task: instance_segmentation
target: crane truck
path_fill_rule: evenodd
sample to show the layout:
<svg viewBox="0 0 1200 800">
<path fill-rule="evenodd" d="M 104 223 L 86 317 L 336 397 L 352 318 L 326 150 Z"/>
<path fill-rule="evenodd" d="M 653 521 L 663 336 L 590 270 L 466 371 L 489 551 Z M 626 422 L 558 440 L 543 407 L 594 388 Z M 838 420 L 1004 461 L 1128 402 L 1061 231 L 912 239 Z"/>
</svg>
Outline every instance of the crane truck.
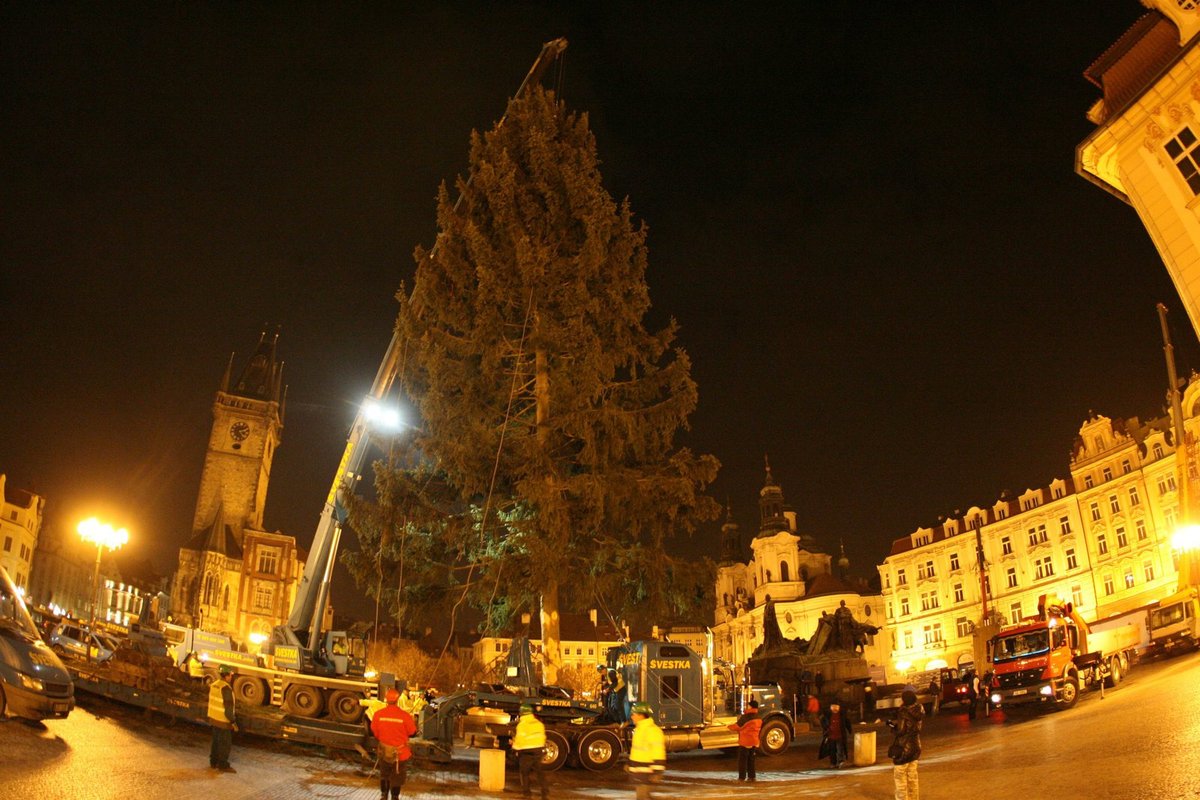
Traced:
<svg viewBox="0 0 1200 800">
<path fill-rule="evenodd" d="M 989 643 L 989 660 L 993 664 L 998 686 L 992 689 L 991 700 L 995 706 L 1037 703 L 1062 709 L 1073 707 L 1081 690 L 1118 685 L 1135 658 L 1141 633 L 1131 624 L 1103 631 L 1093 631 L 1069 603 L 1044 595 L 1039 599 L 1038 618 L 1002 629 Z"/>
<path fill-rule="evenodd" d="M 547 729 L 541 767 L 555 771 L 572 759 L 588 770 L 600 771 L 612 768 L 629 748 L 632 732 L 630 709 L 635 702 L 648 702 L 663 733 L 668 752 L 737 747 L 738 734 L 729 728 L 752 699 L 759 703 L 761 753 L 775 756 L 787 748 L 796 734 L 794 716 L 784 707 L 778 684 L 737 685 L 730 666 L 718 663 L 715 667 L 684 644 L 655 640 L 633 641 L 608 650 L 607 664 L 620 678 L 602 702 L 575 699 L 565 689 L 540 685 L 534 677 L 528 647 L 517 640 L 510 652 L 507 680 L 503 685 L 486 684 L 435 699 L 420 714 L 419 737 L 410 742 L 417 752 L 434 760 L 450 760 L 456 738 L 476 747 L 501 747 L 511 740 L 520 705 L 528 702 Z"/>
</svg>

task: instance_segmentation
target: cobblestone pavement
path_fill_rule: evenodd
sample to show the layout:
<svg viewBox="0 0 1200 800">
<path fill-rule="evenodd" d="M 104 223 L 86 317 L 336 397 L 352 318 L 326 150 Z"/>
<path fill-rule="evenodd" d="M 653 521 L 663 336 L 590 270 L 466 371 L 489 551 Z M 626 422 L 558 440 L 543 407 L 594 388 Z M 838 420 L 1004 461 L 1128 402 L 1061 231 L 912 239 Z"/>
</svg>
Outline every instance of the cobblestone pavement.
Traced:
<svg viewBox="0 0 1200 800">
<path fill-rule="evenodd" d="M 1103 698 L 1086 693 L 1075 709 L 1060 713 L 1012 712 L 970 722 L 956 710 L 945 711 L 927 724 L 920 773 L 923 800 L 970 797 L 974 800 L 1038 800 L 1042 798 L 1102 800 L 1200 798 L 1200 773 L 1194 766 L 1200 734 L 1200 706 L 1194 695 L 1200 680 L 1200 656 L 1190 655 L 1159 664 L 1137 666 L 1126 683 Z M 220 800 L 314 798 L 375 799 L 380 791 L 369 766 L 350 753 L 326 754 L 316 748 L 237 736 L 232 760 L 237 774 L 221 774 L 207 768 L 208 735 L 204 729 L 184 724 L 170 726 L 118 705 L 87 699 L 69 718 L 35 725 L 12 719 L 0 723 L 0 799 L 38 800 Z M 886 800 L 892 796 L 890 764 L 884 759 L 873 765 L 832 772 L 815 759 L 816 737 L 806 736 L 781 757 L 759 759 L 759 782 L 752 787 L 737 783 L 734 757 L 718 753 L 672 754 L 660 797 L 718 799 L 835 798 L 839 800 Z M 416 765 L 403 796 L 410 798 L 476 798 L 520 796 L 481 792 L 477 787 L 477 765 L 467 752 L 449 766 Z M 623 773 L 564 770 L 548 776 L 554 800 L 604 800 L 633 797 Z M 881 757 L 888 739 L 882 736 L 878 744 Z"/>
</svg>

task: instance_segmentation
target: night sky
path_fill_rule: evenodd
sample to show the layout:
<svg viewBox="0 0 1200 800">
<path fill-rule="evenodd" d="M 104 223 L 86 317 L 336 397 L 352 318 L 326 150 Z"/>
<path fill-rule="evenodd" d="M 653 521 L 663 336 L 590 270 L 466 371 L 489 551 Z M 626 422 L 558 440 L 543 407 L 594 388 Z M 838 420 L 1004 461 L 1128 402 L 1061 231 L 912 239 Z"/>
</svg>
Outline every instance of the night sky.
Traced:
<svg viewBox="0 0 1200 800">
<path fill-rule="evenodd" d="M 529 4 L 332 6 L 18 4 L 0 12 L 0 160 L 3 378 L 0 382 L 0 472 L 47 498 L 47 528 L 64 529 L 95 513 L 131 528 L 130 553 L 171 569 L 190 528 L 215 391 L 231 350 L 246 356 L 264 323 L 280 328 L 289 406 L 266 509 L 266 525 L 309 541 L 356 405 L 368 389 L 390 335 L 400 281 L 411 280 L 413 246 L 433 243 L 435 190 L 466 168 L 468 134 L 497 120 L 545 40 L 570 39 L 560 83 L 567 104 L 590 115 L 608 188 L 648 224 L 654 323 L 676 317 L 701 395 L 686 442 L 724 464 L 711 494 L 731 503 L 747 540 L 755 527 L 764 453 L 803 527 L 832 551 L 841 537 L 857 571 L 870 575 L 894 539 L 952 512 L 1067 475 L 1072 438 L 1090 409 L 1115 417 L 1158 415 L 1166 385 L 1155 302 L 1169 304 L 1183 374 L 1200 363 L 1199 348 L 1163 266 L 1133 210 L 1073 174 L 1074 147 L 1092 129 L 1083 114 L 1099 95 L 1081 74 L 1144 10 L 1136 0 L 1100 3 L 1000 3 L 594 4 L 590 11 Z M 715 552 L 719 522 L 688 549 Z"/>
</svg>

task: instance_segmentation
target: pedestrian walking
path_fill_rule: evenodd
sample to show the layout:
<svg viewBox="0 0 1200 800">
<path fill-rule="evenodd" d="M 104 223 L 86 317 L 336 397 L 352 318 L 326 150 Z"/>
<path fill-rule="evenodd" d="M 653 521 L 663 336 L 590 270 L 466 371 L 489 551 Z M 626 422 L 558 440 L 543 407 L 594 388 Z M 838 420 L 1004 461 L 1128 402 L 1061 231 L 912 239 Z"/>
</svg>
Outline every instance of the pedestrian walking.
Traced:
<svg viewBox="0 0 1200 800">
<path fill-rule="evenodd" d="M 648 703 L 638 702 L 632 706 L 631 715 L 634 725 L 627 768 L 635 787 L 637 800 L 651 800 L 652 796 L 651 787 L 660 782 L 665 768 L 666 761 L 665 740 L 663 732 L 652 718 L 653 712 Z"/>
<path fill-rule="evenodd" d="M 758 713 L 758 700 L 751 699 L 748 703 L 745 711 L 734 724 L 729 725 L 730 729 L 738 732 L 738 781 L 756 782 L 755 758 L 760 741 L 760 733 L 762 722 Z"/>
<path fill-rule="evenodd" d="M 385 696 L 386 706 L 375 713 L 371 723 L 371 730 L 378 742 L 378 761 L 380 773 L 381 800 L 388 800 L 389 792 L 392 800 L 397 800 L 406 779 L 408 761 L 412 754 L 407 741 L 418 731 L 411 715 L 397 705 L 401 695 L 394 687 L 388 690 Z"/>
<path fill-rule="evenodd" d="M 211 730 L 212 736 L 210 752 L 210 767 L 225 772 L 236 772 L 229 762 L 232 740 L 232 732 L 236 730 L 234 697 L 230 683 L 226 679 L 233 671 L 230 666 L 223 664 L 219 667 L 217 679 L 209 686 L 207 717 Z"/>
<path fill-rule="evenodd" d="M 985 716 L 990 716 L 993 710 L 992 694 L 998 686 L 994 671 L 989 669 L 985 674 L 982 683 Z"/>
<path fill-rule="evenodd" d="M 531 773 L 536 774 L 539 785 L 541 800 L 547 800 L 548 794 L 544 772 L 540 765 L 546 743 L 545 725 L 534 715 L 532 704 L 524 703 L 520 706 L 519 719 L 512 741 L 512 749 L 516 752 L 521 789 L 523 798 L 531 798 Z"/>
<path fill-rule="evenodd" d="M 893 773 L 895 794 L 895 800 L 919 800 L 918 779 L 918 762 L 921 752 L 920 732 L 923 724 L 924 710 L 918 702 L 916 692 L 906 689 L 902 694 L 903 703 L 894 720 L 887 722 L 896 735 L 887 753 L 894 763 Z"/>
<path fill-rule="evenodd" d="M 805 711 L 805 717 L 810 729 L 815 732 L 822 729 L 822 724 L 820 718 L 820 703 L 818 698 L 814 695 L 809 695 L 806 700 Z"/>
<path fill-rule="evenodd" d="M 840 704 L 832 703 L 822 721 L 823 737 L 819 757 L 829 757 L 832 768 L 837 769 L 845 762 L 847 751 L 848 730 L 849 726 Z"/>
</svg>

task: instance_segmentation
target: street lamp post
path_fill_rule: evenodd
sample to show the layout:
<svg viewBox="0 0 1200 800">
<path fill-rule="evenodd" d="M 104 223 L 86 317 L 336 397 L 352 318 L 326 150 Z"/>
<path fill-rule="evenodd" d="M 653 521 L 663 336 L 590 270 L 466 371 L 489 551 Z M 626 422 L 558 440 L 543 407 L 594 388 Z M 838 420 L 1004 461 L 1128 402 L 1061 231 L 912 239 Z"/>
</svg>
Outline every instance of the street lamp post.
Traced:
<svg viewBox="0 0 1200 800">
<path fill-rule="evenodd" d="M 105 549 L 114 550 L 128 542 L 128 531 L 124 528 L 115 529 L 109 524 L 100 522 L 97 518 L 93 517 L 78 523 L 77 530 L 83 540 L 96 546 L 97 554 L 94 570 L 89 616 L 88 637 L 94 636 L 94 629 L 97 599 L 99 594 L 99 575 L 102 555 Z M 93 658 L 94 649 L 89 638 L 87 649 L 89 661 Z"/>
</svg>

